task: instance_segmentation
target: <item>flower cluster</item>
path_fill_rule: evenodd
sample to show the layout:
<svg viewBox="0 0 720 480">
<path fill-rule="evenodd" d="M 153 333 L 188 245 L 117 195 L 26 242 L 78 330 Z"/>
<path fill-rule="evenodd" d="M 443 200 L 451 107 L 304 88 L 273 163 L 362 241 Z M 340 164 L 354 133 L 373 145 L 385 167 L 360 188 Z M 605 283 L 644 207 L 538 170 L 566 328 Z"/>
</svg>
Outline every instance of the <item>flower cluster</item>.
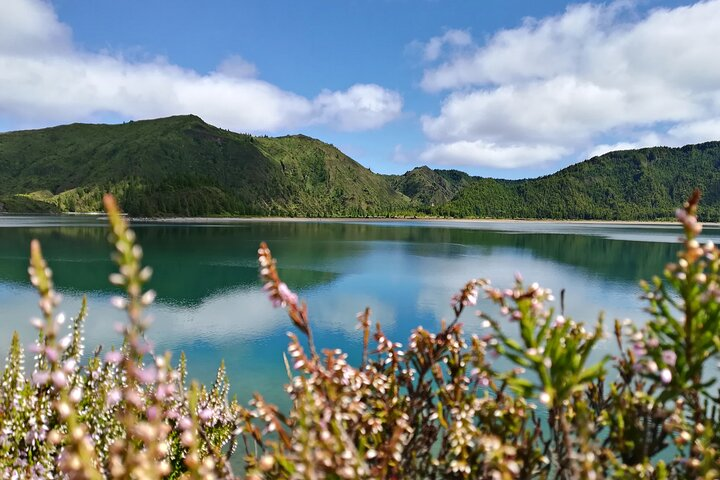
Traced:
<svg viewBox="0 0 720 480">
<path fill-rule="evenodd" d="M 31 244 L 29 277 L 39 293 L 40 317 L 32 320 L 39 338 L 29 349 L 35 354 L 33 372 L 25 374 L 23 347 L 14 335 L 0 383 L 0 474 L 4 478 L 210 478 L 235 478 L 229 458 L 242 448 L 244 473 L 247 479 L 392 479 L 396 478 L 461 479 L 708 479 L 720 477 L 720 413 L 715 364 L 720 358 L 720 251 L 710 242 L 699 244 L 698 193 L 677 213 L 685 234 L 678 261 L 667 266 L 663 276 L 642 285 L 651 318 L 640 327 L 628 320 L 614 322 L 615 357 L 598 355 L 596 346 L 606 338 L 601 320 L 585 323 L 565 315 L 562 291 L 557 312 L 552 291 L 516 276 L 513 287 L 499 290 L 486 280 L 471 280 L 450 300 L 454 317 L 432 332 L 420 326 L 412 331 L 406 345 L 390 340 L 378 323 L 373 329 L 369 308 L 358 314 L 358 326 L 362 333 L 362 359 L 356 367 L 342 350 L 316 348 L 307 307 L 282 281 L 269 248 L 263 242 L 258 251 L 260 274 L 272 305 L 284 308 L 300 336 L 291 333 L 286 363 L 292 407 L 286 414 L 257 394 L 247 408 L 227 399 L 230 389 L 223 364 L 212 386 L 187 385 L 185 356 L 173 367 L 169 354 L 157 354 L 145 337 L 150 322 L 143 310 L 155 297 L 145 286 L 152 272 L 142 265 L 142 251 L 111 198 L 105 198 L 118 270 L 109 280 L 125 290 L 112 304 L 128 313 L 122 348 L 84 358 L 82 333 L 87 314 L 86 302 L 73 320 L 56 311 L 61 304 L 37 241 Z M 477 314 L 483 333 L 467 336 L 459 319 L 467 308 L 484 306 Z"/>
<path fill-rule="evenodd" d="M 265 403 L 256 403 L 256 415 L 266 422 L 265 432 L 278 432 L 281 441 L 265 443 L 264 455 L 248 464 L 252 478 L 480 478 L 487 479 L 718 478 L 720 415 L 713 405 L 720 401 L 709 389 L 716 379 L 701 368 L 709 361 L 718 360 L 720 334 L 720 254 L 711 242 L 701 246 L 695 238 L 702 229 L 696 218 L 698 195 L 694 195 L 678 216 L 685 230 L 684 247 L 677 264 L 667 266 L 665 282 L 656 279 L 644 288 L 653 318 L 640 328 L 629 321 L 615 323 L 618 356 L 598 355 L 596 345 L 606 339 L 601 320 L 587 324 L 565 316 L 561 291 L 560 312 L 555 312 L 553 292 L 534 283 L 527 286 L 517 274 L 514 287 L 500 290 L 486 280 L 470 280 L 450 301 L 455 317 L 434 333 L 420 327 L 412 332 L 406 347 L 389 339 L 377 324 L 374 351 L 369 351 L 370 311 L 357 314 L 363 335 L 363 356 L 359 367 L 351 367 L 340 350 L 325 351 L 324 358 L 315 354 L 306 310 L 294 295 L 283 294 L 275 262 L 265 243 L 259 249 L 261 272 L 274 305 L 286 307 L 295 326 L 307 337 L 312 353 L 307 355 L 298 338 L 291 335 L 288 391 L 294 404 L 287 418 Z M 465 337 L 459 318 L 465 309 L 478 305 L 483 295 L 498 312 L 476 311 L 487 333 Z M 506 372 L 493 367 L 498 356 L 513 364 Z"/>
<path fill-rule="evenodd" d="M 243 427 L 239 422 L 250 414 L 236 403 L 227 400 L 229 389 L 223 365 L 211 390 L 185 384 L 184 358 L 177 367 L 171 366 L 169 354 L 158 355 L 143 336 L 149 323 L 142 310 L 154 300 L 154 292 L 143 289 L 152 272 L 141 264 L 142 250 L 109 196 L 105 201 L 111 226 L 111 241 L 115 247 L 118 272 L 110 276 L 111 282 L 124 288 L 126 296 L 116 297 L 112 303 L 128 313 L 128 323 L 120 327 L 124 337 L 123 348 L 102 354 L 99 347 L 90 358 L 83 358 L 83 326 L 88 312 L 85 299 L 78 315 L 67 322 L 65 314 L 55 312 L 62 300 L 54 289 L 51 270 L 47 266 L 37 240 L 31 243 L 29 273 L 31 282 L 38 291 L 41 316 L 30 321 L 39 330 L 38 339 L 29 348 L 35 355 L 32 374 L 25 374 L 24 350 L 16 333 L 13 338 L 3 374 L 0 392 L 0 477 L 5 478 L 67 478 L 76 479 L 129 478 L 157 479 L 164 478 L 231 478 L 232 474 L 224 448 L 231 446 Z"/>
</svg>

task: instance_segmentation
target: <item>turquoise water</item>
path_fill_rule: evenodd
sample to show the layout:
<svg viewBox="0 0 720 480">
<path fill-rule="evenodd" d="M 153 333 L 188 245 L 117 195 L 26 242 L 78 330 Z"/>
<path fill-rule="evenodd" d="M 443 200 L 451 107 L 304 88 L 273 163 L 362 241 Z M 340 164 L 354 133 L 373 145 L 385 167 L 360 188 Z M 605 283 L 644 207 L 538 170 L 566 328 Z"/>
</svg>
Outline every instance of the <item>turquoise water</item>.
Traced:
<svg viewBox="0 0 720 480">
<path fill-rule="evenodd" d="M 225 359 L 233 389 L 243 401 L 259 390 L 271 401 L 286 405 L 281 388 L 287 379 L 282 358 L 291 326 L 282 310 L 273 309 L 263 294 L 257 274 L 256 253 L 259 241 L 267 241 L 279 263 L 281 276 L 307 303 L 319 348 L 342 348 L 357 358 L 361 339 L 355 315 L 368 305 L 391 339 L 404 342 L 415 325 L 437 330 L 441 318 L 450 318 L 449 298 L 470 278 L 491 278 L 497 286 L 510 286 L 517 271 L 529 282 L 535 281 L 556 291 L 566 288 L 566 315 L 593 323 L 602 310 L 610 324 L 614 318 L 646 319 L 637 281 L 661 272 L 664 265 L 675 257 L 680 229 L 674 225 L 629 225 L 546 222 L 398 221 L 303 222 L 249 221 L 232 223 L 142 223 L 134 226 L 145 251 L 145 262 L 156 270 L 151 284 L 159 296 L 150 311 L 155 321 L 148 335 L 159 351 L 186 352 L 191 376 L 210 383 L 221 360 Z M 115 291 L 106 280 L 113 268 L 104 220 L 91 217 L 30 217 L 0 216 L 0 349 L 4 357 L 13 330 L 18 330 L 27 345 L 36 335 L 27 320 L 36 314 L 37 299 L 27 280 L 27 260 L 30 240 L 38 237 L 64 299 L 61 309 L 71 316 L 78 310 L 82 294 L 88 294 L 90 309 L 86 330 L 87 350 L 122 342 L 112 326 L 124 318 L 108 304 Z M 480 331 L 477 319 L 471 313 L 464 318 L 467 330 Z M 705 237 L 720 240 L 720 229 L 707 227 Z M 610 351 L 611 341 L 601 347 Z"/>
</svg>

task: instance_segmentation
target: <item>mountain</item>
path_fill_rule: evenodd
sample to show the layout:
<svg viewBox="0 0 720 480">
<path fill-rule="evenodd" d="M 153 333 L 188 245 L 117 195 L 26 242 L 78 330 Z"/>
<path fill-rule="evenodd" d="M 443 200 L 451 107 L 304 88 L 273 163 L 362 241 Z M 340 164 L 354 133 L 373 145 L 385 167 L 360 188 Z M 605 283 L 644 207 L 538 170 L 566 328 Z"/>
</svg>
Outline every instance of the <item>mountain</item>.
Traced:
<svg viewBox="0 0 720 480">
<path fill-rule="evenodd" d="M 382 215 L 408 207 L 410 200 L 393 189 L 385 178 L 373 173 L 332 146 L 302 135 L 275 138 L 259 137 L 234 133 L 208 125 L 196 116 L 189 115 L 111 125 L 75 124 L 44 129 L 0 134 L 0 201 L 8 211 L 48 210 L 73 211 L 101 211 L 101 194 L 106 191 L 114 193 L 128 214 L 142 216 L 182 215 L 191 216 L 234 214 L 310 216 L 351 216 Z"/>
<path fill-rule="evenodd" d="M 645 220 L 668 218 L 696 186 L 703 191 L 701 219 L 720 221 L 720 141 L 676 148 L 658 147 L 615 152 L 593 158 L 544 177 L 521 180 L 504 180 L 474 177 L 457 170 L 435 170 L 423 165 L 400 175 L 376 175 L 329 144 L 301 135 L 274 138 L 235 133 L 209 125 L 196 116 L 186 115 L 114 125 L 75 124 L 44 129 L 0 134 L 0 212 L 27 212 L 100 211 L 103 192 L 114 193 L 125 211 L 134 216 L 278 215 L 319 217 L 348 216 L 436 215 L 457 217 Z"/>
<path fill-rule="evenodd" d="M 422 166 L 413 169 L 402 175 L 392 175 L 388 177 L 393 188 L 415 201 L 416 205 L 431 207 L 444 204 L 453 199 L 461 189 L 472 182 L 472 178 L 467 173 L 456 170 L 433 170 L 426 166 Z"/>
<path fill-rule="evenodd" d="M 438 214 L 456 216 L 517 218 L 637 220 L 669 219 L 676 208 L 682 205 L 694 188 L 699 188 L 704 195 L 699 216 L 706 221 L 720 221 L 720 142 L 709 142 L 680 148 L 657 147 L 608 153 L 568 167 L 554 174 L 536 179 L 518 180 L 477 179 L 461 191 L 449 202 L 435 210 Z"/>
</svg>

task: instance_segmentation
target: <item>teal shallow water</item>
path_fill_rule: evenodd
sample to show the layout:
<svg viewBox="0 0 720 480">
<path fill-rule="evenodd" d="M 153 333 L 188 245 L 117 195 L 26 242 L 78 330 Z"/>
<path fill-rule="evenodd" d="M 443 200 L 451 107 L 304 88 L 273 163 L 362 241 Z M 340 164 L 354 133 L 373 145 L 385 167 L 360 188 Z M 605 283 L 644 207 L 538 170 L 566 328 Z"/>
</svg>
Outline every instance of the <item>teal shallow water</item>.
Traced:
<svg viewBox="0 0 720 480">
<path fill-rule="evenodd" d="M 356 313 L 368 305 L 391 339 L 404 342 L 415 325 L 437 330 L 441 319 L 450 317 L 449 298 L 470 278 L 491 278 L 497 286 L 511 285 L 515 271 L 556 291 L 566 288 L 566 314 L 592 323 L 603 310 L 610 324 L 613 318 L 645 319 L 638 281 L 660 273 L 664 265 L 675 257 L 679 227 L 672 225 L 585 224 L 552 222 L 393 221 L 303 222 L 256 221 L 227 224 L 142 223 L 134 226 L 145 251 L 145 262 L 156 270 L 151 284 L 159 294 L 151 313 L 155 320 L 149 335 L 157 350 L 187 353 L 191 376 L 210 383 L 221 360 L 225 359 L 234 393 L 243 401 L 259 390 L 270 400 L 286 405 L 282 391 L 286 378 L 282 357 L 290 325 L 283 312 L 272 308 L 262 292 L 255 265 L 258 242 L 267 241 L 279 262 L 281 276 L 307 303 L 319 347 L 341 348 L 358 357 L 360 335 L 356 328 Z M 106 280 L 113 267 L 102 218 L 0 216 L 0 348 L 4 357 L 13 330 L 18 330 L 27 345 L 35 336 L 27 320 L 36 314 L 36 297 L 27 280 L 27 261 L 30 239 L 39 238 L 64 300 L 61 309 L 71 316 L 78 310 L 82 294 L 88 294 L 90 311 L 86 329 L 87 351 L 121 342 L 112 325 L 124 318 L 108 304 L 110 296 L 116 293 Z M 468 331 L 480 331 L 476 318 L 470 314 L 464 318 Z M 705 237 L 720 240 L 720 228 L 706 228 Z"/>
</svg>

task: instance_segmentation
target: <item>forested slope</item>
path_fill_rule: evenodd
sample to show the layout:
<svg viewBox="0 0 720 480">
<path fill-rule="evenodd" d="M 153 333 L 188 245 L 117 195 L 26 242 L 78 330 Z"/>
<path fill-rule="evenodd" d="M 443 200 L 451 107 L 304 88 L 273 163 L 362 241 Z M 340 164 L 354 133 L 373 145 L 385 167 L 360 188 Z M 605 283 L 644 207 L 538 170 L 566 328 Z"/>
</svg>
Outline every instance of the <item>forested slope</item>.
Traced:
<svg viewBox="0 0 720 480">
<path fill-rule="evenodd" d="M 458 216 L 525 218 L 645 220 L 669 218 L 671 212 L 687 198 L 694 188 L 700 188 L 704 197 L 700 215 L 706 220 L 720 221 L 720 142 L 709 142 L 680 148 L 660 147 L 614 152 L 573 165 L 554 174 L 540 178 L 514 181 L 489 179 L 477 179 L 448 203 L 435 209 L 436 214 Z"/>
<path fill-rule="evenodd" d="M 280 215 L 309 217 L 423 215 L 462 217 L 639 220 L 665 219 L 697 186 L 704 194 L 700 215 L 703 220 L 720 220 L 720 141 L 675 148 L 660 147 L 614 152 L 587 160 L 545 177 L 522 180 L 504 180 L 474 177 L 457 170 L 435 170 L 423 165 L 398 176 L 374 174 L 330 144 L 302 135 L 271 138 L 235 133 L 211 126 L 192 114 L 116 125 L 75 124 L 38 130 L 0 133 L 0 212 L 81 212 L 100 211 L 102 193 L 113 192 L 126 212 L 136 216 Z"/>
<path fill-rule="evenodd" d="M 102 193 L 108 190 L 117 196 L 123 209 L 132 215 L 149 216 L 178 215 L 189 216 L 229 214 L 327 216 L 387 215 L 391 209 L 402 208 L 409 204 L 409 200 L 391 188 L 386 179 L 374 174 L 333 147 L 305 136 L 264 138 L 234 133 L 211 126 L 194 116 L 179 116 L 162 119 L 133 122 L 120 125 L 98 125 L 76 124 L 39 130 L 0 134 L 0 198 L 6 210 L 28 210 L 31 204 L 35 210 L 100 211 Z"/>
</svg>

